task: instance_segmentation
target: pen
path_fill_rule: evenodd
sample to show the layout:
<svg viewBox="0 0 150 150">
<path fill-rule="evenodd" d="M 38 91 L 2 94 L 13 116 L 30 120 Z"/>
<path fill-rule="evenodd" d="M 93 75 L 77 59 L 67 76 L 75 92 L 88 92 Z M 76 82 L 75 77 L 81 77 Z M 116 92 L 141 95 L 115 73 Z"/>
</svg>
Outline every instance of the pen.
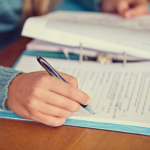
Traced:
<svg viewBox="0 0 150 150">
<path fill-rule="evenodd" d="M 37 56 L 37 60 L 41 65 L 48 73 L 54 77 L 55 77 L 67 83 L 67 82 L 54 68 L 43 58 L 39 56 Z M 79 104 L 88 111 L 93 114 L 95 114 L 95 113 L 92 109 L 90 105 L 87 105 Z"/>
</svg>

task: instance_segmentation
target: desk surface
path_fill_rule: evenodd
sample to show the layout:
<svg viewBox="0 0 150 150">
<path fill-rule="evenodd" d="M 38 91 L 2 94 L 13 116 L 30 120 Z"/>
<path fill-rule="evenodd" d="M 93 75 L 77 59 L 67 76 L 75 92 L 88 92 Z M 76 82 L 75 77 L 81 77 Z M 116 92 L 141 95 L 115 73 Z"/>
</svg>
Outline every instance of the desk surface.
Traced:
<svg viewBox="0 0 150 150">
<path fill-rule="evenodd" d="M 36 150 L 98 150 L 110 150 L 108 149 L 115 150 L 150 150 L 150 137 L 147 136 L 125 133 L 109 131 L 85 128 L 68 126 L 63 126 L 55 128 L 50 127 L 39 123 L 13 120 L 4 119 L 0 119 L 0 150 L 31 150 L 29 149 Z M 0 53 L 0 65 L 8 67 L 12 67 L 15 62 L 21 54 L 25 48 L 25 45 L 32 39 L 20 37 L 21 38 L 1 52 Z"/>
</svg>

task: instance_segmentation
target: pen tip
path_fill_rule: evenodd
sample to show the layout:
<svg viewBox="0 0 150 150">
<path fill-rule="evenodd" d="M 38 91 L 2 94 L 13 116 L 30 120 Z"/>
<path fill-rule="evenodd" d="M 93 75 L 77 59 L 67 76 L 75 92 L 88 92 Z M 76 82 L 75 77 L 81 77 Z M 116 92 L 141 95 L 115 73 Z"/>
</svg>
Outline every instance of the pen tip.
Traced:
<svg viewBox="0 0 150 150">
<path fill-rule="evenodd" d="M 91 108 L 90 112 L 94 115 L 95 115 L 95 113 Z"/>
<path fill-rule="evenodd" d="M 95 113 L 89 104 L 88 106 L 84 108 L 87 110 L 94 115 L 95 115 Z"/>
<path fill-rule="evenodd" d="M 95 112 L 90 112 L 94 115 L 95 115 Z"/>
</svg>

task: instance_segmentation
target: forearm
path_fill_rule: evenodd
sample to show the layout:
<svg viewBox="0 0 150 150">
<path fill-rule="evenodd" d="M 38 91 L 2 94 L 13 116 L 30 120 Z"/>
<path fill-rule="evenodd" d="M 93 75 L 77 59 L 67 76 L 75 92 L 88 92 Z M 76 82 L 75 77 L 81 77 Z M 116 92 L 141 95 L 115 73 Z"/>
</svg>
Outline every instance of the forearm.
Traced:
<svg viewBox="0 0 150 150">
<path fill-rule="evenodd" d="M 80 3 L 82 5 L 90 10 L 95 11 L 100 11 L 100 6 L 99 8 L 100 2 L 103 0 L 74 0 Z"/>
<path fill-rule="evenodd" d="M 21 73 L 22 73 L 22 72 L 14 70 L 13 69 L 0 66 L 0 109 L 3 109 L 4 111 L 8 111 L 6 107 L 4 105 L 5 101 L 7 98 L 8 91 L 8 87 L 13 78 L 17 75 Z"/>
</svg>

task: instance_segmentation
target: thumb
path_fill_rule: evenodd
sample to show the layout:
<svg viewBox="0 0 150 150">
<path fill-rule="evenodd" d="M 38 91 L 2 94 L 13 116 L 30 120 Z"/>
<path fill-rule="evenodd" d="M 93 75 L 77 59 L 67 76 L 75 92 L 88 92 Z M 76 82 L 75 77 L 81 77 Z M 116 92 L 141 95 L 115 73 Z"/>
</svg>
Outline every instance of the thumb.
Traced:
<svg viewBox="0 0 150 150">
<path fill-rule="evenodd" d="M 124 0 L 120 0 L 122 1 L 119 1 L 116 7 L 117 11 L 119 15 L 123 16 L 124 12 L 128 10 L 130 7 L 130 3 L 129 5 L 128 1 Z"/>
</svg>

